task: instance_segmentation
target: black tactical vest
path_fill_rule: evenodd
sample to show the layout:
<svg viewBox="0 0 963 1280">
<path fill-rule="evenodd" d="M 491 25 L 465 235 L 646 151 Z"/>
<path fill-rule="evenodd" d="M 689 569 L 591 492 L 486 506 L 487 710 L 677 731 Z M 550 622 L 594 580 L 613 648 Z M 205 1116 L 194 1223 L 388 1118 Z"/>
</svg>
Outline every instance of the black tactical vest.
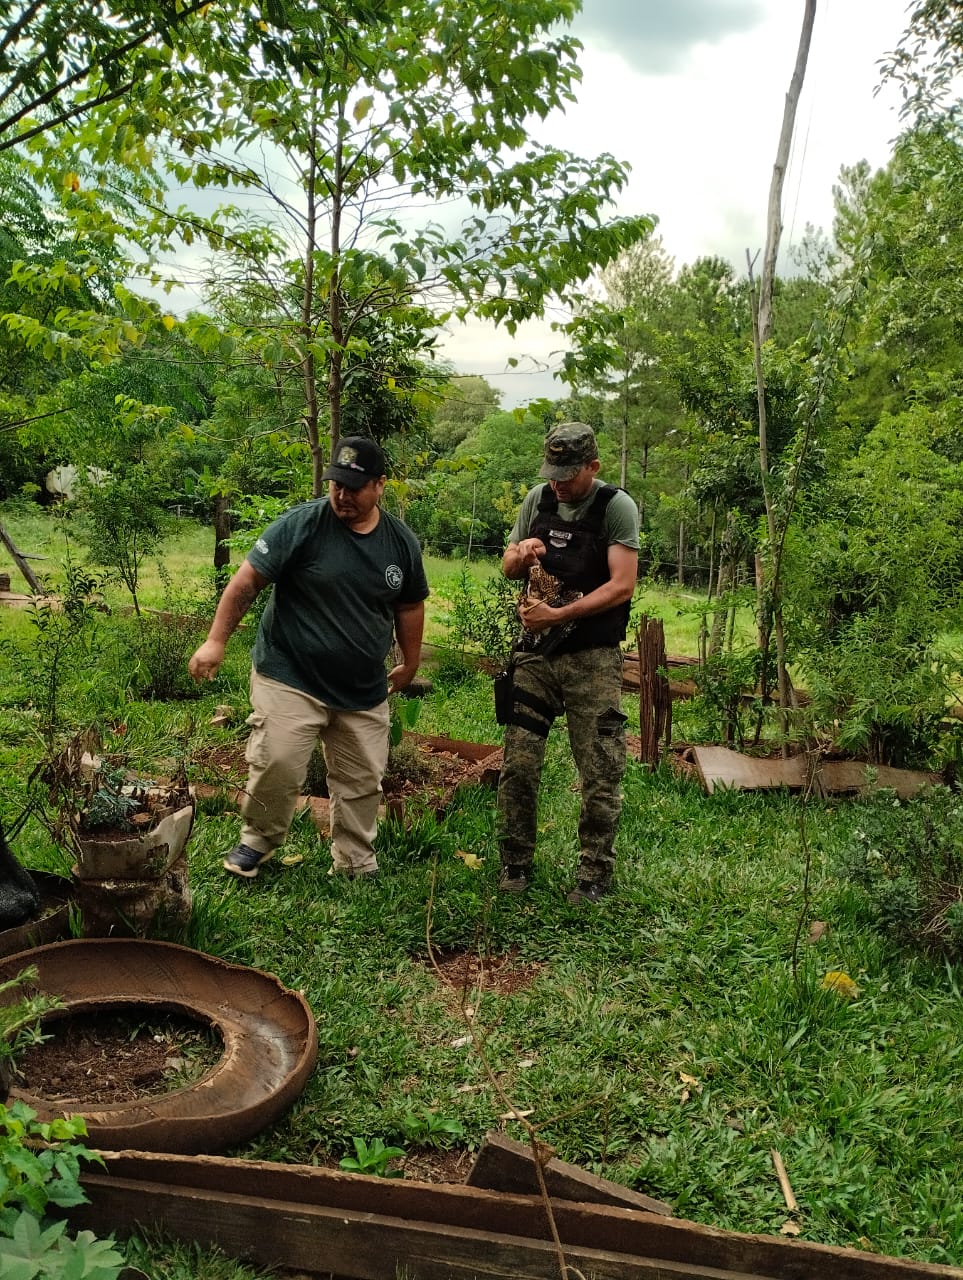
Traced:
<svg viewBox="0 0 963 1280">
<path fill-rule="evenodd" d="M 548 549 L 540 564 L 546 571 L 559 579 L 564 588 L 587 594 L 609 580 L 608 543 L 603 534 L 604 517 L 608 504 L 619 490 L 613 485 L 602 485 L 585 515 L 579 521 L 565 521 L 558 514 L 558 500 L 550 485 L 545 484 L 528 535 L 539 538 Z M 554 652 L 576 652 L 587 648 L 617 646 L 625 637 L 631 602 L 626 602 L 595 615 L 582 619 Z"/>
</svg>

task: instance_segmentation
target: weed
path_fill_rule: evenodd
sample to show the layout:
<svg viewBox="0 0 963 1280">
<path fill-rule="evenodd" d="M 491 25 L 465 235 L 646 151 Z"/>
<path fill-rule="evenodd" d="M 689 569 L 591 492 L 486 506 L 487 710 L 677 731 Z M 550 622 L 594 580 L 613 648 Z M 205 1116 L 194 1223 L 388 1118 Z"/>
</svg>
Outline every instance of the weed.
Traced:
<svg viewBox="0 0 963 1280">
<path fill-rule="evenodd" d="M 865 891 L 876 927 L 900 943 L 941 949 L 956 957 L 963 956 L 963 797 L 945 787 L 936 785 L 902 805 L 893 794 L 882 794 L 860 807 L 861 821 L 836 859 L 842 873 Z"/>
<path fill-rule="evenodd" d="M 55 1221 L 47 1216 L 48 1205 L 61 1209 L 87 1202 L 79 1180 L 82 1161 L 104 1164 L 101 1156 L 75 1140 L 87 1134 L 83 1117 L 69 1117 L 40 1122 L 35 1111 L 18 1099 L 9 1106 L 0 1103 L 0 1275 L 59 1278 L 88 1277 L 92 1280 L 116 1280 L 125 1261 L 109 1240 L 99 1240 L 88 1230 L 69 1237 L 65 1221 Z M 25 994 L 25 984 L 37 977 L 35 971 L 23 971 L 14 981 L 4 984 L 2 992 L 14 995 L 14 1003 L 0 1007 L 0 1067 L 4 1065 L 30 1041 L 40 1039 L 39 1019 L 54 1003 Z"/>
<path fill-rule="evenodd" d="M 153 613 L 141 612 L 129 634 L 135 657 L 134 683 L 139 695 L 145 698 L 171 701 L 196 699 L 202 695 L 201 687 L 188 675 L 187 666 L 189 658 L 203 638 L 207 628 L 204 618 L 212 609 L 210 600 L 199 599 L 197 595 L 175 588 L 168 572 L 161 563 L 157 569 L 165 592 L 164 609 Z"/>
<path fill-rule="evenodd" d="M 465 1138 L 465 1130 L 463 1124 L 457 1119 L 440 1114 L 425 1108 L 406 1112 L 401 1122 L 402 1131 L 407 1142 L 414 1144 L 444 1148 Z"/>
<path fill-rule="evenodd" d="M 399 745 L 405 732 L 412 732 L 416 729 L 422 710 L 421 700 L 417 698 L 407 698 L 396 695 L 390 698 L 390 739 L 391 745 L 394 749 Z"/>
<path fill-rule="evenodd" d="M 386 1146 L 381 1139 L 374 1137 L 369 1144 L 365 1139 L 355 1136 L 352 1140 L 356 1155 L 342 1158 L 338 1166 L 344 1170 L 374 1176 L 390 1178 L 403 1176 L 402 1170 L 388 1168 L 393 1159 L 402 1158 L 405 1154 L 403 1149 L 393 1146 Z"/>
</svg>

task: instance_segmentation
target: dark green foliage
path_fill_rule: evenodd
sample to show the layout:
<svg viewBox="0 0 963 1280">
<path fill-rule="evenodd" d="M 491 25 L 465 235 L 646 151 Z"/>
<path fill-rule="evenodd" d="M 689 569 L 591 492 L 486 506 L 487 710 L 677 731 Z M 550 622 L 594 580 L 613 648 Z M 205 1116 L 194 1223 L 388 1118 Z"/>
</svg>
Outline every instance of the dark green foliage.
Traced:
<svg viewBox="0 0 963 1280">
<path fill-rule="evenodd" d="M 97 786 L 82 816 L 82 821 L 86 830 L 96 830 L 100 828 L 114 828 L 125 831 L 134 830 L 129 818 L 141 807 L 141 799 L 124 789 L 127 783 L 127 773 L 123 767 L 115 767 L 103 761 L 97 775 Z"/>
<path fill-rule="evenodd" d="M 457 1119 L 448 1118 L 429 1109 L 424 1108 L 406 1113 L 401 1122 L 405 1141 L 432 1147 L 445 1148 L 466 1137 L 464 1127 Z"/>
<path fill-rule="evenodd" d="M 499 668 L 505 665 L 520 629 L 517 611 L 520 585 L 497 573 L 480 585 L 465 566 L 452 586 L 441 592 L 449 605 L 447 619 L 449 646 L 479 652 Z"/>
<path fill-rule="evenodd" d="M 745 746 L 761 709 L 751 695 L 758 685 L 761 656 L 757 649 L 746 649 L 709 655 L 701 666 L 690 669 L 698 690 L 698 696 L 690 710 L 692 717 L 703 724 L 706 741 L 722 741 Z"/>
<path fill-rule="evenodd" d="M 945 786 L 931 787 L 903 805 L 894 797 L 882 797 L 861 806 L 858 824 L 847 847 L 839 855 L 841 872 L 865 891 L 872 919 L 881 931 L 903 945 L 941 950 L 957 959 L 963 956 L 963 796 Z"/>
<path fill-rule="evenodd" d="M 97 562 L 110 568 L 130 591 L 135 611 L 139 613 L 138 589 L 141 567 L 146 556 L 155 549 L 169 530 L 170 521 L 163 504 L 164 494 L 159 489 L 157 479 L 145 464 L 133 464 L 121 474 L 104 477 L 100 483 L 88 483 L 84 488 L 82 504 L 87 520 L 80 533 Z"/>
<path fill-rule="evenodd" d="M 315 744 L 309 760 L 304 786 L 305 793 L 314 796 L 327 796 L 327 769 L 320 741 Z"/>
<path fill-rule="evenodd" d="M 194 700 L 202 695 L 201 686 L 190 677 L 187 668 L 188 660 L 205 636 L 215 607 L 213 595 L 206 599 L 186 590 L 176 588 L 165 568 L 159 564 L 159 575 L 164 588 L 164 609 L 154 612 L 142 612 L 127 632 L 134 659 L 133 684 L 142 698 L 164 701 Z"/>
<path fill-rule="evenodd" d="M 786 569 L 787 619 L 812 702 L 815 725 L 847 750 L 867 753 L 874 762 L 909 766 L 930 764 L 939 753 L 939 729 L 955 667 L 942 638 L 958 625 L 960 613 L 959 583 L 963 572 L 963 487 L 960 464 L 944 459 L 926 440 L 927 415 L 917 408 L 893 418 L 886 416 L 866 435 L 858 452 L 804 503 L 801 519 L 787 540 Z"/>
<path fill-rule="evenodd" d="M 130 634 L 135 647 L 136 668 L 134 678 L 139 696 L 162 701 L 192 700 L 201 696 L 200 686 L 187 673 L 187 661 L 207 633 L 203 620 L 198 615 L 179 615 L 166 610 L 159 613 L 142 613 Z"/>
</svg>

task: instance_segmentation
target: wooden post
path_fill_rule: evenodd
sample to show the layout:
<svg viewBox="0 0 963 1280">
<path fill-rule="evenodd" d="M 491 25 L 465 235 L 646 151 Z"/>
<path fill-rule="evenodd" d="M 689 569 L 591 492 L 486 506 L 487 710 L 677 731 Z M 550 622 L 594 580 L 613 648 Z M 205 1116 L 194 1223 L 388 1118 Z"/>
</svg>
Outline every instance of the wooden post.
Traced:
<svg viewBox="0 0 963 1280">
<path fill-rule="evenodd" d="M 667 664 L 662 620 L 651 619 L 642 615 L 636 635 L 639 662 L 640 760 L 654 769 L 660 761 L 664 746 L 667 750 L 671 737 L 671 694 L 666 670 Z"/>
<path fill-rule="evenodd" d="M 215 497 L 213 510 L 215 541 L 214 558 L 215 581 L 218 589 L 222 590 L 226 585 L 229 578 L 228 567 L 230 563 L 230 548 L 228 543 L 232 530 L 232 524 L 229 506 L 229 500 L 226 495 L 220 494 Z"/>
<path fill-rule="evenodd" d="M 43 588 L 22 554 L 15 545 L 2 524 L 0 522 L 0 538 L 10 553 L 34 594 L 39 595 L 45 594 Z"/>
</svg>

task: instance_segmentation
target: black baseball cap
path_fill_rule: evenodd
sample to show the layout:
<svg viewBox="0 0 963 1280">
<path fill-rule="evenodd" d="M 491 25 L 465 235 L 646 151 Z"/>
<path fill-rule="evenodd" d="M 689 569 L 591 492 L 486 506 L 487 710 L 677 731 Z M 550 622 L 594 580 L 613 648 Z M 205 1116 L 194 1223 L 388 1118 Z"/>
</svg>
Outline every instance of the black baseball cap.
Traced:
<svg viewBox="0 0 963 1280">
<path fill-rule="evenodd" d="M 331 461 L 321 476 L 323 480 L 330 480 L 351 489 L 360 489 L 373 480 L 379 479 L 387 473 L 385 457 L 379 445 L 372 439 L 359 436 L 344 436 L 339 439 Z"/>
</svg>

